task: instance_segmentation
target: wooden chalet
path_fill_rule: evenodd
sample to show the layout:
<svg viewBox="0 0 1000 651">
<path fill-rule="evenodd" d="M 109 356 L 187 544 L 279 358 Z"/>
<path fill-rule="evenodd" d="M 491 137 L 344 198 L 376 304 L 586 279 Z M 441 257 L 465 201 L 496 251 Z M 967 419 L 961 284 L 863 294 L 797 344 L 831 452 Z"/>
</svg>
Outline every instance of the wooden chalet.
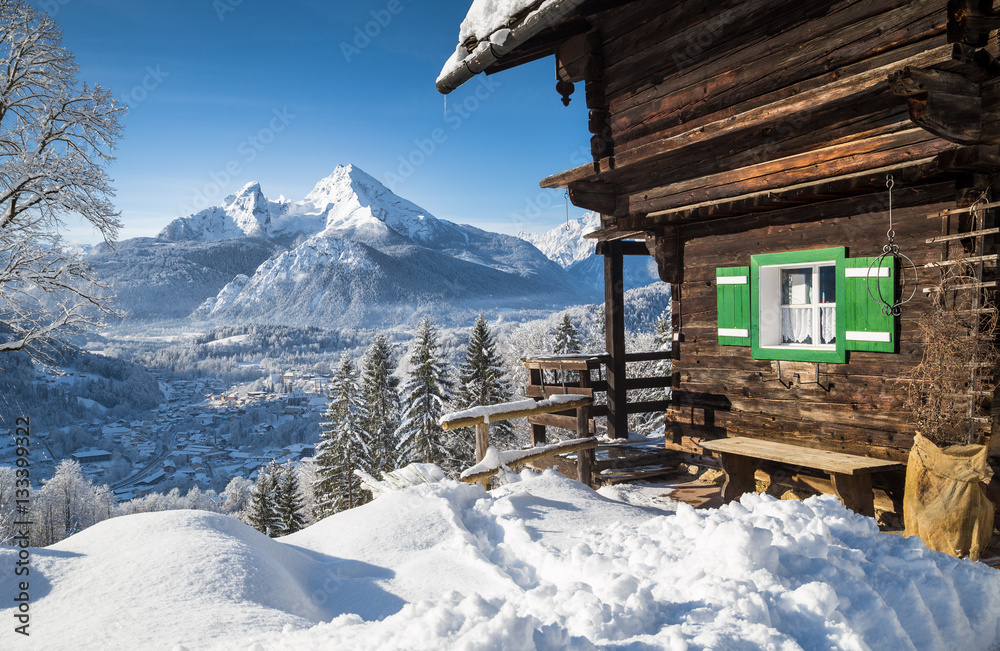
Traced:
<svg viewBox="0 0 1000 651">
<path fill-rule="evenodd" d="M 920 361 L 924 347 L 918 325 L 931 308 L 929 294 L 942 266 L 967 265 L 978 275 L 976 291 L 994 292 L 997 264 L 995 208 L 1000 200 L 1000 64 L 997 60 L 1000 14 L 989 0 L 552 0 L 529 4 L 490 33 L 470 36 L 442 72 L 437 89 L 447 94 L 478 73 L 489 74 L 554 54 L 556 82 L 552 100 L 586 102 L 590 122 L 580 125 L 581 140 L 589 137 L 593 162 L 541 180 L 543 188 L 567 188 L 574 205 L 602 214 L 602 229 L 594 235 L 597 251 L 605 256 L 607 334 L 606 377 L 608 432 L 624 437 L 629 402 L 623 315 L 622 256 L 652 255 L 673 291 L 673 394 L 667 413 L 667 447 L 708 456 L 702 442 L 744 436 L 905 464 L 915 431 L 898 380 Z M 898 316 L 885 316 L 869 292 L 904 299 L 914 289 L 913 269 L 890 256 L 873 265 L 887 243 L 890 224 L 890 180 L 893 241 L 919 272 L 915 295 Z M 988 442 L 996 420 L 992 394 L 982 396 L 970 382 L 979 442 Z"/>
</svg>

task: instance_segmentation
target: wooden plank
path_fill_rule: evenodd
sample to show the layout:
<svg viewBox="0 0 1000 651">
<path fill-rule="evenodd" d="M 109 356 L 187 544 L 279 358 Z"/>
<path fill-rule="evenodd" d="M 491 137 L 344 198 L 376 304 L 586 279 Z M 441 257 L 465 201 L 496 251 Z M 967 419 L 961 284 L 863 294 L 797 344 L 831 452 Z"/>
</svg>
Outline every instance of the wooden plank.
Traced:
<svg viewBox="0 0 1000 651">
<path fill-rule="evenodd" d="M 528 422 L 532 425 L 551 427 L 573 431 L 576 431 L 578 425 L 576 416 L 569 416 L 552 414 L 542 415 L 529 417 Z M 596 426 L 592 418 L 589 425 L 589 434 L 596 434 Z"/>
<path fill-rule="evenodd" d="M 871 458 L 791 445 L 770 441 L 740 437 L 729 438 L 702 442 L 702 448 L 712 451 L 774 461 L 821 470 L 825 472 L 847 475 L 855 475 L 901 468 L 900 464 Z"/>
<path fill-rule="evenodd" d="M 595 437 L 583 439 L 576 439 L 549 445 L 535 453 L 528 454 L 513 462 L 506 465 L 512 470 L 537 460 L 556 455 L 595 449 L 598 443 Z M 461 477 L 461 481 L 468 483 L 480 483 L 489 479 L 498 473 L 500 469 L 492 469 Z"/>
<path fill-rule="evenodd" d="M 539 406 L 529 409 L 520 409 L 504 413 L 492 414 L 489 419 L 491 423 L 518 418 L 535 416 L 568 410 L 590 405 L 592 401 L 591 397 L 581 396 L 579 399 L 556 403 L 551 405 Z M 446 431 L 482 424 L 485 418 L 481 417 L 474 417 L 464 418 L 448 421 L 442 421 L 441 428 Z"/>
<path fill-rule="evenodd" d="M 669 350 L 665 351 L 651 351 L 626 353 L 625 356 L 626 362 L 659 361 L 672 359 L 672 351 Z"/>
<path fill-rule="evenodd" d="M 979 236 L 991 235 L 1000 233 L 1000 228 L 990 228 L 984 229 L 930 238 L 925 240 L 926 243 L 931 244 L 949 241 L 953 241 L 971 238 Z"/>
<path fill-rule="evenodd" d="M 600 368 L 607 361 L 607 355 L 552 356 L 540 356 L 527 358 L 522 362 L 526 368 L 537 370 L 541 369 L 548 370 L 569 370 L 582 371 Z"/>
<path fill-rule="evenodd" d="M 527 385 L 525 388 L 525 392 L 528 397 L 535 398 L 547 398 L 556 395 L 580 395 L 593 397 L 594 392 L 604 390 L 599 388 L 584 388 L 568 383 L 564 386 L 559 384 L 541 386 Z M 606 385 L 604 382 L 594 384 Z"/>
<path fill-rule="evenodd" d="M 627 390 L 658 388 L 664 388 L 672 386 L 673 376 L 669 376 L 644 377 L 638 378 L 627 378 L 626 383 Z"/>
</svg>

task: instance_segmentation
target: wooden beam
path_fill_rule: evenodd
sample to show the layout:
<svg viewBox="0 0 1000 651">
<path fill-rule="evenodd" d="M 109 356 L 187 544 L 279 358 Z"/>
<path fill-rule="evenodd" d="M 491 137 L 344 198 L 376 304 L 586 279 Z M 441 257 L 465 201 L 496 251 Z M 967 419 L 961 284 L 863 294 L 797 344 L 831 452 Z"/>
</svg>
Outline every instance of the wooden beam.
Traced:
<svg viewBox="0 0 1000 651">
<path fill-rule="evenodd" d="M 963 75 L 953 72 L 930 68 L 917 68 L 910 66 L 906 66 L 899 70 L 889 75 L 888 81 L 894 93 L 900 96 L 913 96 L 928 93 L 943 93 L 975 97 L 980 96 L 980 86 Z"/>
<path fill-rule="evenodd" d="M 624 308 L 623 258 L 620 242 L 609 242 L 605 250 L 604 260 L 605 268 L 605 289 L 606 345 L 609 356 L 607 379 L 608 384 L 607 399 L 608 415 L 607 419 L 608 435 L 612 438 L 628 438 L 627 417 L 626 363 Z"/>
<path fill-rule="evenodd" d="M 489 423 L 478 423 L 476 426 L 475 457 L 478 464 L 484 457 L 487 449 L 490 443 L 489 430 Z"/>
<path fill-rule="evenodd" d="M 1000 28 L 1000 18 L 993 13 L 993 0 L 950 0 L 947 4 L 947 34 L 949 42 L 965 44 L 977 48 L 982 48 L 988 45 L 990 32 Z"/>
<path fill-rule="evenodd" d="M 536 416 L 529 417 L 528 421 L 532 426 L 547 427 L 554 427 L 571 431 L 575 431 L 578 426 L 578 421 L 576 416 L 561 415 L 553 414 L 545 414 Z M 596 434 L 596 427 L 592 418 L 589 424 L 588 432 L 591 434 Z"/>
<path fill-rule="evenodd" d="M 596 438 L 589 438 L 566 441 L 546 446 L 535 453 L 527 454 L 507 464 L 507 468 L 514 469 L 543 458 L 556 455 L 595 449 L 598 444 Z M 462 481 L 470 484 L 483 482 L 491 478 L 498 473 L 500 469 L 492 469 L 462 477 Z"/>
<path fill-rule="evenodd" d="M 530 409 L 520 409 L 502 413 L 490 414 L 489 422 L 498 422 L 515 418 L 527 417 L 564 411 L 578 408 L 582 406 L 589 406 L 592 402 L 592 398 L 585 396 L 579 396 L 578 398 L 535 407 Z M 440 422 L 442 429 L 446 431 L 483 424 L 485 417 L 477 416 Z"/>
<path fill-rule="evenodd" d="M 633 240 L 615 240 L 621 247 L 622 255 L 629 256 L 649 256 L 650 252 L 647 246 L 646 242 Z M 606 243 L 603 241 L 598 241 L 595 252 L 599 255 L 604 255 Z"/>
<path fill-rule="evenodd" d="M 931 133 L 955 143 L 971 145 L 982 143 L 984 117 L 981 97 L 944 93 L 939 92 L 922 94 L 908 98 L 908 107 L 911 120 Z"/>
<path fill-rule="evenodd" d="M 600 182 L 575 182 L 569 184 L 568 189 L 571 202 L 576 206 L 603 214 L 614 214 L 616 210 L 616 201 L 617 197 L 615 188 L 612 184 Z"/>
<path fill-rule="evenodd" d="M 629 238 L 646 237 L 645 231 L 629 230 L 621 230 L 616 226 L 611 226 L 584 235 L 584 239 L 594 239 L 600 242 L 617 241 Z"/>
</svg>

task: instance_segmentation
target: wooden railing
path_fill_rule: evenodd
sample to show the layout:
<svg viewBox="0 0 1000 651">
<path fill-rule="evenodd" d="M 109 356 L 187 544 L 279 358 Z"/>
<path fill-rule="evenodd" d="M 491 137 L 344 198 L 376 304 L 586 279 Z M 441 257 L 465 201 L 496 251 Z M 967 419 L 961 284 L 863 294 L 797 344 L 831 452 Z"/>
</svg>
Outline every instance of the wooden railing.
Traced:
<svg viewBox="0 0 1000 651">
<path fill-rule="evenodd" d="M 483 463 L 490 447 L 489 424 L 521 417 L 533 418 L 556 412 L 574 411 L 579 428 L 577 440 L 549 446 L 542 445 L 525 451 L 501 452 L 496 458 L 497 462 L 485 468 L 474 467 L 462 473 L 461 480 L 470 483 L 481 483 L 486 486 L 502 465 L 512 468 L 546 457 L 573 452 L 577 452 L 577 468 L 578 480 L 587 485 L 591 484 L 594 450 L 597 446 L 597 439 L 587 436 L 585 428 L 589 420 L 587 416 L 592 400 L 588 395 L 566 399 L 546 399 L 535 402 L 531 400 L 478 407 L 444 416 L 439 424 L 444 431 L 474 426 L 476 430 L 476 442 L 475 453 L 477 466 Z M 507 463 L 501 463 L 504 455 L 509 455 Z M 564 395 L 576 396 L 572 393 Z"/>
<path fill-rule="evenodd" d="M 593 354 L 537 356 L 525 359 L 524 364 L 529 372 L 529 380 L 524 392 L 528 397 L 541 398 L 564 394 L 578 394 L 596 399 L 587 416 L 589 433 L 594 434 L 596 430 L 594 419 L 608 416 L 609 410 L 606 403 L 601 403 L 598 399 L 606 400 L 609 384 L 606 378 L 606 369 L 611 360 L 610 354 Z M 577 414 L 565 413 L 551 413 L 528 418 L 532 428 L 532 438 L 535 445 L 544 444 L 546 440 L 545 427 L 554 427 L 578 431 Z M 656 376 L 652 377 L 625 378 L 625 390 L 665 388 L 672 386 L 672 376 Z M 654 413 L 668 410 L 672 403 L 671 399 L 633 402 L 625 401 L 624 414 Z M 625 358 L 626 364 L 632 363 L 673 359 L 672 351 L 650 351 L 646 352 L 626 353 Z M 546 379 L 546 372 L 555 375 L 556 379 Z"/>
</svg>

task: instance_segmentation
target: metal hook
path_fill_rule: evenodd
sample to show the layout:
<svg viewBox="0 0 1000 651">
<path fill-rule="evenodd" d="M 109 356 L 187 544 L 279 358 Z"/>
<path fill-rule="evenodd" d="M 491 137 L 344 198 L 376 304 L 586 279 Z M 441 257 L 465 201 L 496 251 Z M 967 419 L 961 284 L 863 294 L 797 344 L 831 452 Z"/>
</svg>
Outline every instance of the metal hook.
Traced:
<svg viewBox="0 0 1000 651">
<path fill-rule="evenodd" d="M 569 212 L 570 194 L 568 188 L 565 191 L 566 220 L 565 229 L 568 233 L 571 229 L 569 216 Z"/>
<path fill-rule="evenodd" d="M 918 275 L 916 266 L 910 258 L 900 252 L 899 246 L 894 243 L 895 232 L 892 225 L 892 190 L 894 186 L 894 180 L 892 175 L 887 175 L 886 187 L 888 188 L 888 207 L 889 227 L 887 233 L 888 243 L 884 246 L 881 254 L 871 261 L 866 276 L 866 288 L 872 301 L 880 304 L 882 314 L 886 316 L 898 316 L 902 313 L 901 306 L 911 300 L 915 295 L 918 282 Z M 900 285 L 900 296 L 905 295 L 907 273 L 903 265 L 895 264 L 904 260 L 913 271 L 913 285 L 910 295 L 903 300 L 890 302 L 884 295 L 881 284 L 876 275 L 876 292 L 872 291 L 871 287 L 872 269 L 878 270 L 883 268 L 883 263 L 890 255 L 893 259 L 893 266 L 899 266 L 901 270 Z"/>
</svg>

